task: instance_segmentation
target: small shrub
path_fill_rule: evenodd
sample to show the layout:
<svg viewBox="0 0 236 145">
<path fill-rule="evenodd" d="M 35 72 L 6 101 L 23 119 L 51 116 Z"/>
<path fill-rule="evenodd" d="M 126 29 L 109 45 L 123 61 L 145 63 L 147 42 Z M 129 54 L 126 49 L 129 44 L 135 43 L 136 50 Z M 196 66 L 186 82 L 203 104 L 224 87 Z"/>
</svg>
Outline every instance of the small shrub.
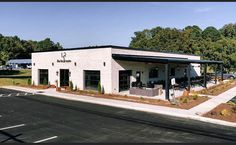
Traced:
<svg viewBox="0 0 236 145">
<path fill-rule="evenodd" d="M 69 85 L 70 91 L 73 91 L 73 82 L 71 81 L 70 80 Z"/>
<path fill-rule="evenodd" d="M 28 82 L 28 85 L 31 85 L 31 79 L 29 77 L 27 84 Z"/>
<path fill-rule="evenodd" d="M 15 80 L 13 80 L 13 85 L 16 85 Z"/>
<path fill-rule="evenodd" d="M 34 80 L 32 83 L 33 87 L 35 84 Z"/>
<path fill-rule="evenodd" d="M 225 109 L 223 109 L 220 113 L 220 115 L 225 116 L 230 116 L 231 115 L 229 110 Z"/>
<path fill-rule="evenodd" d="M 101 93 L 102 93 L 102 90 L 100 81 L 99 80 L 98 87 L 98 92 Z"/>
<path fill-rule="evenodd" d="M 183 101 L 183 103 L 188 103 L 189 101 L 189 99 L 188 98 L 184 98 Z"/>
<path fill-rule="evenodd" d="M 141 95 L 140 99 L 143 100 L 144 99 Z"/>
<path fill-rule="evenodd" d="M 193 96 L 193 100 L 197 100 L 199 96 L 196 94 L 194 95 Z"/>
</svg>

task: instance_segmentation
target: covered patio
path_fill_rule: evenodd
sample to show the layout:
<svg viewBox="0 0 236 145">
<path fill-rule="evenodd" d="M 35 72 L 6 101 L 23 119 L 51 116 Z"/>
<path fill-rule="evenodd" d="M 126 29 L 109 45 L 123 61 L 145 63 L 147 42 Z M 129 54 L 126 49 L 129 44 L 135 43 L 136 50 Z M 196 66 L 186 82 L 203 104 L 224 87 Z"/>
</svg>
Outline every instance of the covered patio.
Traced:
<svg viewBox="0 0 236 145">
<path fill-rule="evenodd" d="M 152 56 L 137 55 L 117 54 L 112 54 L 112 58 L 116 60 L 129 61 L 135 62 L 139 62 L 156 63 L 163 64 L 165 68 L 165 89 L 164 87 L 165 93 L 164 91 L 165 98 L 166 100 L 170 100 L 170 94 L 171 90 L 170 85 L 170 64 L 175 64 L 186 65 L 187 71 L 187 91 L 190 91 L 191 85 L 191 75 L 190 77 L 191 64 L 198 64 L 203 65 L 204 69 L 203 74 L 203 87 L 207 88 L 207 65 L 215 65 L 215 71 L 214 82 L 216 85 L 217 81 L 217 68 L 220 67 L 220 73 L 221 71 L 220 80 L 223 81 L 223 61 L 202 60 L 198 60 L 181 58 L 166 57 Z"/>
</svg>

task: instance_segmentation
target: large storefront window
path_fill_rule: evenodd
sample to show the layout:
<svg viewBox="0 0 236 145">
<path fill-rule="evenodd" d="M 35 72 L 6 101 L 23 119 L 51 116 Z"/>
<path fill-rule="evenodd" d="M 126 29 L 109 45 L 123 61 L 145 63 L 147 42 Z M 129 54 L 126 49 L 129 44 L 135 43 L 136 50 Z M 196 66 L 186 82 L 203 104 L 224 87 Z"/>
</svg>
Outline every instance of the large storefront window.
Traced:
<svg viewBox="0 0 236 145">
<path fill-rule="evenodd" d="M 98 86 L 100 79 L 100 71 L 84 71 L 85 73 L 85 89 L 94 90 L 98 90 Z"/>
<path fill-rule="evenodd" d="M 39 84 L 43 85 L 47 85 L 48 83 L 48 69 L 39 69 Z"/>
</svg>

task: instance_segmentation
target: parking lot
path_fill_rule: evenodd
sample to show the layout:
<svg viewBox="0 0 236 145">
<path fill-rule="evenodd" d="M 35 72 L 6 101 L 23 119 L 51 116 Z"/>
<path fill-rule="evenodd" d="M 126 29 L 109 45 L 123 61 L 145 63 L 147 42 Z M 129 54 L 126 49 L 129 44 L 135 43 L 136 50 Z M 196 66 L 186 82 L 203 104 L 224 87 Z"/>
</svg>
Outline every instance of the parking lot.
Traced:
<svg viewBox="0 0 236 145">
<path fill-rule="evenodd" d="M 68 142 L 72 143 L 75 142 L 236 142 L 236 132 L 234 128 L 211 124 L 191 120 L 172 117 L 136 111 L 117 108 L 93 104 L 59 99 L 47 96 L 33 94 L 5 89 L 0 89 L 0 143 L 23 142 L 27 143 Z"/>
</svg>

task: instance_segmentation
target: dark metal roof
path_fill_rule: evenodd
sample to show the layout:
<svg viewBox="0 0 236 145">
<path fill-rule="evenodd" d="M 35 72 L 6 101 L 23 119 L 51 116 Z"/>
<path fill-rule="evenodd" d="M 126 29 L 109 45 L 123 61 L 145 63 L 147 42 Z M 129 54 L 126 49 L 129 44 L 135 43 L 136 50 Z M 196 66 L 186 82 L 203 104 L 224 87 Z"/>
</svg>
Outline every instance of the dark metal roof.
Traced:
<svg viewBox="0 0 236 145">
<path fill-rule="evenodd" d="M 223 62 L 224 61 L 219 61 L 205 60 L 201 60 L 185 59 L 177 58 L 165 57 L 151 56 L 135 55 L 118 54 L 112 54 L 112 58 L 118 60 L 132 61 L 145 62 L 162 63 L 176 63 L 187 64 L 191 63 L 206 64 L 222 64 Z"/>
<path fill-rule="evenodd" d="M 119 49 L 134 50 L 144 51 L 155 52 L 165 53 L 176 54 L 186 55 L 201 56 L 199 55 L 192 54 L 182 53 L 176 52 L 160 51 L 151 49 L 137 48 L 126 47 L 122 46 L 108 45 L 103 45 L 99 46 L 95 46 L 83 47 L 69 48 L 57 50 L 40 51 L 36 51 L 32 53 L 47 52 L 62 51 L 78 50 L 89 49 L 107 48 L 115 48 Z"/>
</svg>

